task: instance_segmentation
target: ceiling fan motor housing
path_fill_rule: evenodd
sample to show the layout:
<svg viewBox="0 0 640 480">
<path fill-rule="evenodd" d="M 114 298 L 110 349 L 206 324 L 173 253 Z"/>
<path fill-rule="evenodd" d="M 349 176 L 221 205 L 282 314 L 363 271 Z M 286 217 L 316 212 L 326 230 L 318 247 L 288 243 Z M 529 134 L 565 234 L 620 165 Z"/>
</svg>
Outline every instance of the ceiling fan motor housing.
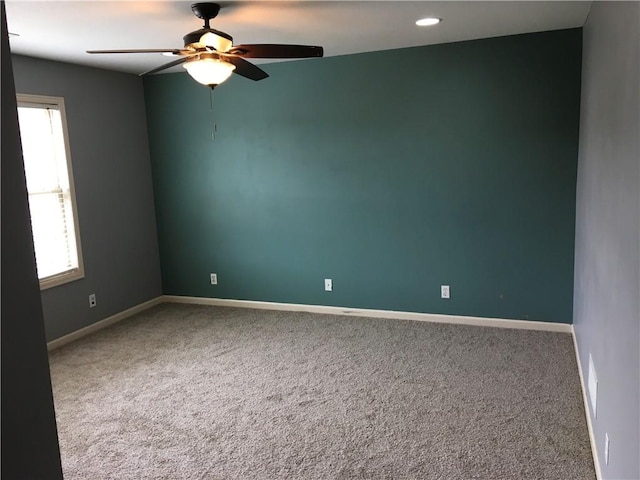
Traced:
<svg viewBox="0 0 640 480">
<path fill-rule="evenodd" d="M 229 34 L 210 28 L 203 28 L 189 33 L 183 37 L 184 45 L 185 48 L 191 48 L 195 49 L 207 47 L 212 47 L 220 52 L 225 52 L 231 48 L 233 44 L 233 39 Z"/>
</svg>

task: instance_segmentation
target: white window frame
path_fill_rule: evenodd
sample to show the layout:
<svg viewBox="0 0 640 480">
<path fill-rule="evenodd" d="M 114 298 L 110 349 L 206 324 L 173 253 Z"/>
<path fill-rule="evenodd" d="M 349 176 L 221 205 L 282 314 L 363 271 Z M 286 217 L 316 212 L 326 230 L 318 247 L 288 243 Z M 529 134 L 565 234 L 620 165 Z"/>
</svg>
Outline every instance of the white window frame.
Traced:
<svg viewBox="0 0 640 480">
<path fill-rule="evenodd" d="M 69 186 L 69 192 L 75 237 L 78 267 L 71 270 L 39 279 L 40 289 L 43 290 L 84 278 L 84 268 L 78 216 L 70 148 L 64 99 L 60 97 L 47 96 L 27 94 L 17 94 L 17 99 L 18 107 L 24 106 L 34 108 L 52 108 L 56 109 L 60 112 L 64 145 Z"/>
</svg>

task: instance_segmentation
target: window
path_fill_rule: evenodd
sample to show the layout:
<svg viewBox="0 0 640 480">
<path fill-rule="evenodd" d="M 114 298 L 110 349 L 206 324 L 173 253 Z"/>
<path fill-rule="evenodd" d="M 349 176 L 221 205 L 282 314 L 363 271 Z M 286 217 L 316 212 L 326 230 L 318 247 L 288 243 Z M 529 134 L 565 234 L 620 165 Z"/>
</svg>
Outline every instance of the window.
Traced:
<svg viewBox="0 0 640 480">
<path fill-rule="evenodd" d="M 64 104 L 63 98 L 19 94 L 17 98 L 18 102 L 18 111 L 24 163 L 38 276 L 41 290 L 82 278 L 84 274 L 78 225 Z"/>
</svg>

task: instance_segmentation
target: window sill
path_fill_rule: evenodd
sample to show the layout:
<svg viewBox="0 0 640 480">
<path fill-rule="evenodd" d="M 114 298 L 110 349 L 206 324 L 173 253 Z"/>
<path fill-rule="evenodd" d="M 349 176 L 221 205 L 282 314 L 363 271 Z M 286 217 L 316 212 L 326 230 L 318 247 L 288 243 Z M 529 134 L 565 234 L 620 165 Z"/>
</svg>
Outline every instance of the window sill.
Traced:
<svg viewBox="0 0 640 480">
<path fill-rule="evenodd" d="M 82 269 L 77 269 L 57 275 L 45 278 L 40 280 L 40 291 L 45 290 L 78 280 L 84 278 L 84 273 Z"/>
</svg>

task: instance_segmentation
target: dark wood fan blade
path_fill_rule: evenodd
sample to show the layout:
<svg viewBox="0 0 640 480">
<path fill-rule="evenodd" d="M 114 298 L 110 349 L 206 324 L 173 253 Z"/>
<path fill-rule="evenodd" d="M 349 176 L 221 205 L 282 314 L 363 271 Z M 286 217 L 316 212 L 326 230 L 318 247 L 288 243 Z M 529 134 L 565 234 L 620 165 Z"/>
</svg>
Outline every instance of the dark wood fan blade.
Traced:
<svg viewBox="0 0 640 480">
<path fill-rule="evenodd" d="M 269 76 L 266 72 L 255 65 L 239 57 L 234 57 L 230 56 L 224 58 L 224 60 L 236 66 L 234 73 L 252 80 L 256 81 L 261 80 Z"/>
<path fill-rule="evenodd" d="M 92 50 L 85 52 L 91 54 L 109 54 L 132 53 L 171 53 L 176 55 L 183 54 L 187 54 L 192 52 L 190 50 L 172 49 L 126 49 L 124 50 Z"/>
<path fill-rule="evenodd" d="M 186 62 L 190 60 L 190 56 L 186 56 L 174 61 L 173 61 L 151 70 L 139 74 L 139 76 L 143 76 L 153 74 L 172 67 Z"/>
<path fill-rule="evenodd" d="M 294 45 L 274 44 L 248 44 L 246 45 L 239 45 L 232 47 L 228 53 L 248 58 L 298 58 L 323 57 L 323 47 L 317 46 Z"/>
</svg>

